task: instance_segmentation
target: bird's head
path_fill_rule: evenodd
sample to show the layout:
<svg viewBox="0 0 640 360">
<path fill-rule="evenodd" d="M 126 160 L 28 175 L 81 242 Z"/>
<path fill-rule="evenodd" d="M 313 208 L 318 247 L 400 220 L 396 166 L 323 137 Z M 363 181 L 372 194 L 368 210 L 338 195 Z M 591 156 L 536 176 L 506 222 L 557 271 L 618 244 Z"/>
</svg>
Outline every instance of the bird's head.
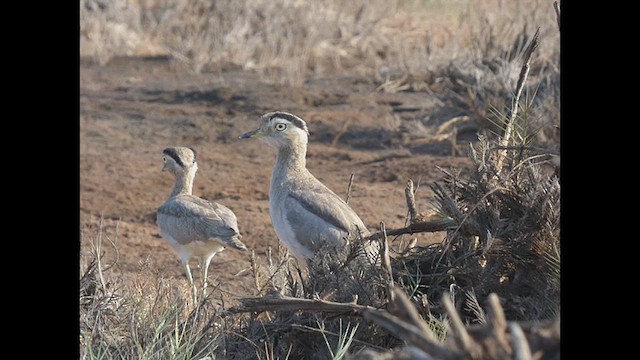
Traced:
<svg viewBox="0 0 640 360">
<path fill-rule="evenodd" d="M 168 171 L 174 174 L 185 173 L 189 171 L 197 171 L 196 154 L 195 149 L 188 147 L 168 147 L 163 150 L 163 166 L 162 171 Z"/>
<path fill-rule="evenodd" d="M 305 121 L 295 115 L 285 112 L 278 111 L 265 114 L 260 119 L 260 127 L 254 130 L 248 132 L 240 136 L 240 139 L 257 138 L 276 148 L 295 145 L 302 146 L 307 146 L 309 132 Z"/>
</svg>

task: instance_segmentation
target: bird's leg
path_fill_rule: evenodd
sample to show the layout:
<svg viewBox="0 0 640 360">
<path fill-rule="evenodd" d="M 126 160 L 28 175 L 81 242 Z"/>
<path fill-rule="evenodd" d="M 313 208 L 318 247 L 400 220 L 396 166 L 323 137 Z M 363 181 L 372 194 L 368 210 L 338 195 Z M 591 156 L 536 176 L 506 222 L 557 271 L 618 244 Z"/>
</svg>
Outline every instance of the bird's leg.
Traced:
<svg viewBox="0 0 640 360">
<path fill-rule="evenodd" d="M 191 286 L 192 296 L 194 302 L 194 306 L 197 302 L 197 289 L 192 276 L 189 264 L 188 263 L 188 262 L 184 264 L 185 268 L 185 272 L 186 272 L 189 284 Z"/>
<path fill-rule="evenodd" d="M 207 279 L 208 269 L 211 261 L 215 253 L 213 253 L 204 258 L 202 263 L 203 269 L 202 268 L 203 276 L 203 288 L 202 292 L 203 292 L 202 296 L 205 297 L 206 295 L 207 283 Z"/>
</svg>

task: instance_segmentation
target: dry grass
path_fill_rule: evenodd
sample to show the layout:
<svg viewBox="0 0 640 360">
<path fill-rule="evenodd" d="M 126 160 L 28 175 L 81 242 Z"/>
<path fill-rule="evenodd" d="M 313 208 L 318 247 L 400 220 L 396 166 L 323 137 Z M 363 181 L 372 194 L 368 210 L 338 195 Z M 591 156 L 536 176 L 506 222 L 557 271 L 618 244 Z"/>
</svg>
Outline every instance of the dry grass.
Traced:
<svg viewBox="0 0 640 360">
<path fill-rule="evenodd" d="M 293 0 L 259 1 L 240 1 L 80 0 L 81 55 L 103 64 L 116 56 L 169 55 L 177 66 L 199 73 L 225 70 L 231 67 L 258 72 L 265 81 L 298 86 L 315 77 L 342 75 L 367 79 L 378 84 L 381 91 L 420 91 L 440 100 L 449 116 L 434 112 L 418 120 L 428 127 L 440 126 L 448 121 L 467 117 L 455 129 L 486 129 L 499 134 L 497 113 L 505 113 L 511 104 L 524 48 L 536 29 L 540 27 L 540 45 L 534 55 L 529 81 L 523 95 L 529 102 L 531 127 L 539 128 L 536 141 L 541 147 L 559 143 L 559 64 L 560 40 L 555 11 L 551 2 L 545 0 L 525 1 L 486 0 L 482 1 L 414 1 L 382 0 L 346 2 L 334 0 L 308 1 Z"/>
<path fill-rule="evenodd" d="M 517 56 L 518 44 L 505 44 L 504 39 L 512 39 L 525 28 L 542 27 L 545 40 L 540 56 L 555 60 L 558 40 L 552 5 L 544 1 L 385 1 L 381 0 L 346 2 L 332 0 L 310 1 L 283 0 L 271 1 L 166 1 L 82 0 L 80 4 L 81 34 L 81 55 L 94 57 L 104 64 L 112 56 L 129 55 L 144 55 L 161 52 L 169 54 L 196 72 L 218 69 L 230 65 L 257 70 L 274 82 L 301 84 L 308 76 L 341 73 L 375 76 L 405 73 L 412 75 L 424 75 L 453 60 Z"/>
</svg>

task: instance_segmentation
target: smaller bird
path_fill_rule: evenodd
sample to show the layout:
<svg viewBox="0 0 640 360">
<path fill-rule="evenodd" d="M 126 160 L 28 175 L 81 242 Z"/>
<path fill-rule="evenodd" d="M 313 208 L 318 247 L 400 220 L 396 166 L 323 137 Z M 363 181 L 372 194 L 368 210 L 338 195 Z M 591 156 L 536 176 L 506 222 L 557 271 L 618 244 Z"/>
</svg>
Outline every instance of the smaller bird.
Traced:
<svg viewBox="0 0 640 360">
<path fill-rule="evenodd" d="M 228 247 L 243 250 L 248 250 L 246 246 L 240 241 L 241 235 L 239 231 L 236 216 L 229 208 L 215 202 L 211 202 L 192 195 L 193 182 L 198 168 L 196 160 L 196 151 L 188 147 L 168 147 L 163 150 L 163 166 L 162 171 L 169 171 L 175 178 L 175 185 L 168 199 L 157 211 L 157 224 L 164 239 L 177 253 L 184 267 L 189 282 L 192 288 L 192 294 L 195 302 L 197 298 L 197 290 L 192 275 L 189 263 L 192 256 L 200 257 L 202 274 L 203 298 L 206 294 L 208 268 L 214 255 Z"/>
</svg>

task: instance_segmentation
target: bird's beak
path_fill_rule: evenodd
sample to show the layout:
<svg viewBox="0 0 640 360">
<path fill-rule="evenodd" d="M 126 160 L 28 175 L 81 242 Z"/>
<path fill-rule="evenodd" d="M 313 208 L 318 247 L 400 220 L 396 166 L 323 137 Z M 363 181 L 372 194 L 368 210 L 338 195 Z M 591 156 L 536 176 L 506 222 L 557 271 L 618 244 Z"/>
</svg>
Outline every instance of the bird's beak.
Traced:
<svg viewBox="0 0 640 360">
<path fill-rule="evenodd" d="M 245 133 L 240 136 L 241 139 L 256 138 L 263 136 L 263 133 L 260 128 L 253 130 Z"/>
</svg>

